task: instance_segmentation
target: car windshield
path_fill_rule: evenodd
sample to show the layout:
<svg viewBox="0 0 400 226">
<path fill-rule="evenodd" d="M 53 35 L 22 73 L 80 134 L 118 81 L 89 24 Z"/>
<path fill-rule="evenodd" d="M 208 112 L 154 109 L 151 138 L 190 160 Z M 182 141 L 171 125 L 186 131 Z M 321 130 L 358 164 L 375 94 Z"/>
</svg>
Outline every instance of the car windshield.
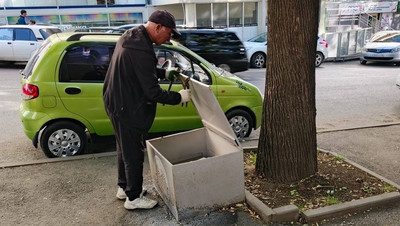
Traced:
<svg viewBox="0 0 400 226">
<path fill-rule="evenodd" d="M 400 42 L 400 33 L 390 32 L 392 33 L 386 33 L 377 36 L 372 39 L 372 42 Z"/>
<path fill-rule="evenodd" d="M 51 35 L 53 34 L 63 32 L 59 29 L 55 28 L 46 28 L 44 29 L 40 29 L 40 33 L 41 33 L 44 39 L 46 39 Z"/>
<path fill-rule="evenodd" d="M 192 54 L 190 55 L 195 55 L 197 59 L 199 59 L 203 62 L 201 63 L 207 66 L 207 67 L 212 69 L 216 72 L 221 76 L 226 77 L 230 77 L 234 76 L 233 74 L 229 73 L 222 69 L 209 62 L 189 49 L 181 44 L 179 43 L 178 42 L 178 46 L 186 51 L 186 52 Z"/>
<path fill-rule="evenodd" d="M 248 39 L 248 42 L 266 42 L 267 40 L 267 33 L 264 33 L 260 34 L 252 38 Z"/>
</svg>

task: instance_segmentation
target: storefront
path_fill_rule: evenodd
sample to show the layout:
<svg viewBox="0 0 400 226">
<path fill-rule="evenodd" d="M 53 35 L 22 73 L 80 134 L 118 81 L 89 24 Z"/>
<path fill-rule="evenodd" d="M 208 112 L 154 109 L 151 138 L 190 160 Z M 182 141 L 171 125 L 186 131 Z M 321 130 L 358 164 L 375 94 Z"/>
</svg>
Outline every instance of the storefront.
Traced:
<svg viewBox="0 0 400 226">
<path fill-rule="evenodd" d="M 25 9 L 28 14 L 25 21 L 36 20 L 37 24 L 50 24 L 57 25 L 61 27 L 81 27 L 118 26 L 123 24 L 142 23 L 147 16 L 146 0 L 37 0 L 33 1 L 13 0 L 0 1 L 0 16 L 0 24 L 16 24 L 21 9 Z"/>
<path fill-rule="evenodd" d="M 266 31 L 266 0 L 243 0 L 239 1 L 235 0 L 218 1 L 206 0 L 152 0 L 151 2 L 152 10 L 163 9 L 171 12 L 175 17 L 177 21 L 177 24 L 185 25 L 187 27 L 224 29 L 237 32 L 236 33 L 242 40 L 246 40 L 258 34 Z"/>
<path fill-rule="evenodd" d="M 70 27 L 87 27 L 118 26 L 124 24 L 136 24 L 145 23 L 149 15 L 154 11 L 158 9 L 166 10 L 170 12 L 175 16 L 177 24 L 188 27 L 211 28 L 223 29 L 235 31 L 242 40 L 246 40 L 266 30 L 266 0 L 227 0 L 223 1 L 207 0 L 37 0 L 33 1 L 17 0 L 0 0 L 0 24 L 16 24 L 21 8 L 28 11 L 27 22 L 31 19 L 36 20 L 37 24 L 51 24 L 59 26 L 64 29 Z"/>
</svg>

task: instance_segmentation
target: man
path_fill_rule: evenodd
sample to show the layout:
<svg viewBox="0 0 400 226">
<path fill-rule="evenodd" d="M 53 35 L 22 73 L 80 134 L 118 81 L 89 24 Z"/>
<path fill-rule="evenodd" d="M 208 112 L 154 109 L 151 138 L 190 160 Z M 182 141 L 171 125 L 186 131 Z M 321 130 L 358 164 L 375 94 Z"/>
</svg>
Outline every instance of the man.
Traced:
<svg viewBox="0 0 400 226">
<path fill-rule="evenodd" d="M 153 43 L 160 45 L 170 40 L 171 34 L 180 35 L 176 28 L 174 17 L 166 11 L 157 10 L 151 15 L 147 24 L 126 31 L 120 38 L 116 45 L 105 80 L 103 91 L 103 98 L 106 111 L 113 125 L 116 139 L 116 146 L 118 161 L 118 182 L 119 188 L 117 194 L 117 199 L 126 199 L 124 205 L 125 209 L 134 209 L 139 208 L 150 209 L 156 205 L 157 201 L 144 197 L 145 192 L 142 188 L 143 183 L 144 137 L 152 125 L 155 115 L 157 102 L 173 105 L 190 101 L 190 90 L 182 90 L 178 92 L 168 92 L 160 87 L 158 83 L 158 78 L 166 78 L 172 81 L 179 72 L 172 70 L 156 69 L 157 59 L 154 52 Z"/>
<path fill-rule="evenodd" d="M 26 23 L 25 18 L 27 15 L 27 14 L 26 10 L 21 10 L 20 12 L 21 16 L 20 14 L 17 24 L 25 25 Z"/>
</svg>

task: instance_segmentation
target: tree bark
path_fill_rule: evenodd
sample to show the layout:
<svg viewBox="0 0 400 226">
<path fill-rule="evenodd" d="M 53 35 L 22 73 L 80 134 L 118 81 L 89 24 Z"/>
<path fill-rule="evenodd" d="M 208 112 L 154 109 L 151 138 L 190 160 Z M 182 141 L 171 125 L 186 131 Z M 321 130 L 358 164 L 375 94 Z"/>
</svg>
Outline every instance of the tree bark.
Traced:
<svg viewBox="0 0 400 226">
<path fill-rule="evenodd" d="M 268 0 L 268 33 L 267 42 L 268 46 L 266 68 L 266 82 L 262 121 L 256 165 L 256 172 L 260 175 L 279 181 L 290 182 L 297 181 L 314 174 L 317 170 L 316 116 L 315 97 L 315 63 L 319 16 L 320 0 Z"/>
</svg>

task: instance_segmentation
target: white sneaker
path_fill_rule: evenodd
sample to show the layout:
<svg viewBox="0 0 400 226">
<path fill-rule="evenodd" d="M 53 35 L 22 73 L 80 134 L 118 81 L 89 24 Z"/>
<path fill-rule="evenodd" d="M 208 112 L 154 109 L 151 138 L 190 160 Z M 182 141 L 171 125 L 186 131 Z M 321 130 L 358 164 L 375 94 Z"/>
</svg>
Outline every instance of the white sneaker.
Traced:
<svg viewBox="0 0 400 226">
<path fill-rule="evenodd" d="M 134 199 L 136 200 L 130 201 L 127 197 L 124 205 L 125 209 L 131 210 L 136 209 L 150 209 L 157 205 L 157 201 L 155 200 L 150 199 L 144 196 L 139 196 L 141 197 Z"/>
<path fill-rule="evenodd" d="M 116 196 L 119 200 L 123 200 L 127 198 L 127 196 L 124 190 L 120 187 L 119 186 Z"/>
<path fill-rule="evenodd" d="M 124 200 L 128 197 L 127 196 L 124 190 L 120 187 L 119 186 L 116 196 L 119 200 Z M 145 189 L 143 189 L 140 195 L 141 196 L 143 196 L 147 194 L 147 190 Z"/>
</svg>

